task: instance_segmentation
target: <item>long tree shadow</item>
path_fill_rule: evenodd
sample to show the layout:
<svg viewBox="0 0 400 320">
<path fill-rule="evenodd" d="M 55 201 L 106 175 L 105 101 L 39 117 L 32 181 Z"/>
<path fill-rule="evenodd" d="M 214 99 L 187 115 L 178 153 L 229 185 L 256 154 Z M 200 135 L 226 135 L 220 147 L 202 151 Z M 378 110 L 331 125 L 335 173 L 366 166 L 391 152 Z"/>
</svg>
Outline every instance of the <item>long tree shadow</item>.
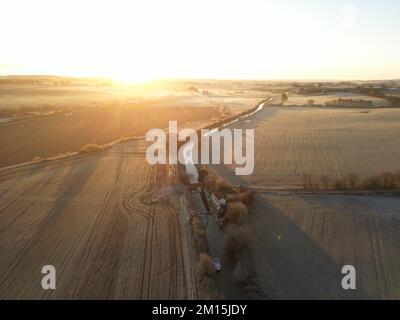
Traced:
<svg viewBox="0 0 400 320">
<path fill-rule="evenodd" d="M 77 157 L 71 160 L 69 173 L 59 185 L 59 189 L 57 193 L 57 197 L 52 206 L 48 211 L 45 219 L 42 223 L 40 229 L 44 229 L 55 222 L 58 217 L 62 216 L 65 210 L 68 206 L 80 192 L 92 174 L 97 164 L 98 157 L 94 155 L 86 158 Z"/>
<path fill-rule="evenodd" d="M 56 197 L 50 208 L 47 209 L 45 217 L 35 226 L 29 226 L 35 228 L 35 230 L 22 246 L 10 264 L 6 268 L 4 274 L 9 275 L 0 281 L 0 287 L 6 286 L 11 283 L 18 284 L 24 280 L 24 275 L 32 274 L 32 257 L 36 257 L 44 255 L 42 248 L 43 244 L 53 240 L 50 238 L 58 233 L 54 231 L 61 229 L 60 222 L 68 207 L 74 199 L 81 191 L 92 174 L 97 164 L 98 157 L 77 157 L 71 160 L 69 166 L 69 172 L 62 181 L 59 186 Z M 44 174 L 43 183 L 51 183 Z M 40 193 L 36 195 L 41 196 Z"/>
<path fill-rule="evenodd" d="M 256 194 L 249 208 L 251 213 L 249 223 L 254 244 L 253 253 L 272 270 L 272 274 L 279 287 L 278 298 L 289 299 L 366 299 L 369 297 L 357 281 L 357 290 L 344 290 L 341 285 L 342 280 L 344 276 L 341 272 L 342 266 L 330 256 L 314 241 L 306 234 L 280 210 L 273 206 L 260 194 Z M 223 165 L 212 165 L 219 174 L 235 184 L 247 185 L 247 182 L 235 174 L 233 170 Z M 347 242 L 346 247 L 354 244 Z M 258 270 L 261 266 L 256 266 Z"/>
</svg>

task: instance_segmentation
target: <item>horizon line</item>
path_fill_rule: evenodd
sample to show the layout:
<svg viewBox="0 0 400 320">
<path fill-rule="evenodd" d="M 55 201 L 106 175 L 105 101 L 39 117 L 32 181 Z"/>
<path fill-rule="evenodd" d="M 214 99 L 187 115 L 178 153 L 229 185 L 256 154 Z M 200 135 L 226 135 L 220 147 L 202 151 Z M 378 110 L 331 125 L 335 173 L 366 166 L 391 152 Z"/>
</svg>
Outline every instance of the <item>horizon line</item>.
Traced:
<svg viewBox="0 0 400 320">
<path fill-rule="evenodd" d="M 382 79 L 374 78 L 363 79 L 357 78 L 350 79 L 338 78 L 270 78 L 222 78 L 212 77 L 208 78 L 204 77 L 195 77 L 191 78 L 183 77 L 173 77 L 165 78 L 159 77 L 161 78 L 157 78 L 145 81 L 138 83 L 147 83 L 161 81 L 250 81 L 267 81 L 276 82 L 280 81 L 285 82 L 373 82 L 396 81 L 400 81 L 400 77 L 398 78 L 380 78 Z M 69 75 L 45 74 L 0 74 L 0 77 L 43 77 L 66 78 L 91 79 L 98 79 L 109 80 L 117 82 L 130 84 L 128 83 L 132 83 L 128 81 L 122 81 L 114 79 L 113 77 L 107 76 L 79 75 L 81 76 Z"/>
</svg>

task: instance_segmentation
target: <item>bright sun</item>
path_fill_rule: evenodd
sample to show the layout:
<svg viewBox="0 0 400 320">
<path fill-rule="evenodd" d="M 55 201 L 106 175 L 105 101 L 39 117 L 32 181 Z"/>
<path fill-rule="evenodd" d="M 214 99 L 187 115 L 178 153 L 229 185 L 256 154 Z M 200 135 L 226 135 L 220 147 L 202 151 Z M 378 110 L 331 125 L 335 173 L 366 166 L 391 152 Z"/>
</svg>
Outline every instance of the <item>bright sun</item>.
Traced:
<svg viewBox="0 0 400 320">
<path fill-rule="evenodd" d="M 0 35 L 1 41 L 0 64 L 9 68 L 11 73 L 24 74 L 46 74 L 78 76 L 110 77 L 119 81 L 136 83 L 163 78 L 231 78 L 273 79 L 360 78 L 376 77 L 397 78 L 400 71 L 398 60 L 400 50 L 396 25 L 398 20 L 396 14 L 387 19 L 393 21 L 388 30 L 381 35 L 382 22 L 376 19 L 375 14 L 354 21 L 346 26 L 343 22 L 343 6 L 322 2 L 317 5 L 301 5 L 296 0 L 280 1 L 252 0 L 204 0 L 200 1 L 178 0 L 140 0 L 135 1 L 125 0 L 58 0 L 2 0 L 0 15 Z"/>
<path fill-rule="evenodd" d="M 112 73 L 112 72 L 107 76 L 119 82 L 126 83 L 130 84 L 128 83 L 134 84 L 150 82 L 151 81 L 156 80 L 160 77 L 155 76 L 157 75 L 152 75 L 144 70 L 142 70 L 139 68 L 132 69 L 128 68 L 126 69 L 128 70 L 124 71 Z"/>
<path fill-rule="evenodd" d="M 125 72 L 107 75 L 107 77 L 111 78 L 119 82 L 131 84 L 136 84 L 145 83 L 150 81 L 155 80 L 154 78 L 144 72 L 138 72 L 138 70 L 136 70 L 136 71 L 123 73 Z"/>
</svg>

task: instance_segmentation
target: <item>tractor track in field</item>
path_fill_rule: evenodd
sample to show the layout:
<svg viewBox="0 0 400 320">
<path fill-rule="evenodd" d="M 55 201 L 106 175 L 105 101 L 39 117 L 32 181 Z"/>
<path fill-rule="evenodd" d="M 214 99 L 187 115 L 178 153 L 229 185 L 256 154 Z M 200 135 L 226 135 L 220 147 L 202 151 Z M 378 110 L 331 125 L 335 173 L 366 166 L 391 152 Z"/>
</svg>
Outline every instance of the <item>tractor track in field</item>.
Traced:
<svg viewBox="0 0 400 320">
<path fill-rule="evenodd" d="M 137 209 L 135 206 L 136 199 L 140 198 L 139 199 L 141 203 L 143 203 L 142 199 L 141 199 L 146 192 L 150 189 L 151 190 L 152 169 L 149 169 L 145 182 L 141 187 L 130 194 L 125 198 L 122 204 L 123 209 L 127 212 L 134 215 L 138 215 L 148 220 L 150 216 L 150 213 L 143 210 Z"/>
<path fill-rule="evenodd" d="M 170 235 L 177 235 L 178 239 L 175 237 L 169 236 L 170 254 L 170 267 L 171 265 L 170 274 L 170 279 L 171 283 L 169 291 L 169 298 L 174 299 L 176 298 L 175 294 L 177 289 L 178 283 L 177 275 L 179 274 L 179 270 L 178 261 L 184 269 L 184 259 L 182 254 L 180 263 L 177 256 L 178 246 L 182 246 L 182 237 L 178 213 L 172 205 L 168 204 L 169 205 L 165 205 L 172 211 L 172 218 L 170 215 L 170 223 L 169 227 L 170 231 Z M 187 280 L 185 276 L 183 278 L 183 284 L 186 293 L 187 287 Z"/>
<path fill-rule="evenodd" d="M 155 212 L 155 208 L 152 204 L 150 207 L 147 225 L 146 226 L 145 241 L 144 254 L 144 258 L 142 270 L 142 274 L 139 292 L 140 299 L 148 299 L 151 293 L 150 291 L 151 287 L 151 275 L 153 252 L 152 254 L 153 249 L 154 229 L 154 222 L 153 220 Z"/>
</svg>

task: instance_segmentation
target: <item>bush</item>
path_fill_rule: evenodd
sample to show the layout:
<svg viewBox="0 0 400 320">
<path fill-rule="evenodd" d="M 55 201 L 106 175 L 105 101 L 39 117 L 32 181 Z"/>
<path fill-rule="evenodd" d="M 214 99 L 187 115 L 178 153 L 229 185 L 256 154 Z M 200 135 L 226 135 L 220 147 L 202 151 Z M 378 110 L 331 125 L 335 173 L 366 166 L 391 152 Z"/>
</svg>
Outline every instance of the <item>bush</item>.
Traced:
<svg viewBox="0 0 400 320">
<path fill-rule="evenodd" d="M 104 149 L 100 146 L 96 144 L 89 144 L 85 145 L 85 146 L 81 148 L 80 153 L 86 153 L 99 151 Z"/>
<path fill-rule="evenodd" d="M 224 192 L 231 194 L 232 194 L 236 193 L 234 188 L 232 184 L 230 182 L 223 178 L 221 178 L 217 180 L 216 185 L 219 190 L 219 191 Z"/>
<path fill-rule="evenodd" d="M 251 190 L 245 192 L 240 194 L 241 196 L 241 201 L 242 203 L 246 204 L 250 203 L 254 196 L 254 192 Z"/>
<path fill-rule="evenodd" d="M 233 203 L 229 203 L 226 214 L 225 213 L 224 220 L 225 224 L 232 224 L 241 225 L 248 220 L 248 212 L 247 208 L 243 203 L 239 202 L 231 202 Z"/>
<path fill-rule="evenodd" d="M 208 168 L 202 167 L 201 166 L 198 170 L 199 177 L 199 181 L 205 183 L 206 181 L 207 176 L 208 178 L 209 173 L 207 169 Z"/>
<path fill-rule="evenodd" d="M 228 195 L 227 198 L 227 202 L 240 202 L 244 204 L 247 204 L 252 200 L 253 196 L 253 192 L 249 191 L 248 191 L 233 195 Z"/>
<path fill-rule="evenodd" d="M 206 253 L 200 253 L 197 264 L 197 271 L 199 275 L 199 280 L 201 288 L 202 294 L 203 299 L 212 299 L 214 300 L 219 298 L 218 289 L 215 280 L 215 276 L 216 272 L 212 258 Z"/>
<path fill-rule="evenodd" d="M 227 255 L 234 259 L 238 259 L 241 252 L 250 246 L 250 237 L 248 228 L 241 226 L 231 225 L 228 230 L 225 241 L 225 251 Z"/>
<path fill-rule="evenodd" d="M 199 258 L 197 265 L 197 270 L 198 274 L 202 277 L 212 277 L 215 275 L 215 271 L 214 264 L 212 259 L 209 255 L 205 253 L 200 253 Z"/>
<path fill-rule="evenodd" d="M 196 245 L 198 250 L 198 252 L 204 252 L 206 249 L 206 234 L 202 223 L 195 213 L 192 212 L 190 216 L 190 222 L 192 226 L 193 236 Z"/>
</svg>

